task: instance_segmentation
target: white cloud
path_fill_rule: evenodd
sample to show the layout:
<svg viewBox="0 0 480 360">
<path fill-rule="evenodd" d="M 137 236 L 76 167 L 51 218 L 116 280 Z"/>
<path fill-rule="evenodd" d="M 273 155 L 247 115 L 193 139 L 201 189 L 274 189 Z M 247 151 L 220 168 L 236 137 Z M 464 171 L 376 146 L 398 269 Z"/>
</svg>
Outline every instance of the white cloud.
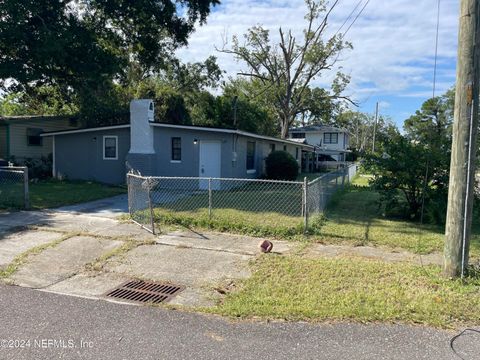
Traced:
<svg viewBox="0 0 480 360">
<path fill-rule="evenodd" d="M 371 0 L 365 11 L 347 35 L 347 39 L 353 43 L 354 49 L 343 53 L 341 64 L 344 72 L 351 75 L 352 81 L 347 92 L 360 102 L 373 95 L 423 96 L 430 92 L 432 87 L 436 21 L 436 0 L 405 0 L 387 1 Z M 213 54 L 218 57 L 219 65 L 231 76 L 235 76 L 240 71 L 245 68 L 244 64 L 238 63 L 229 55 L 216 52 L 215 47 L 221 47 L 225 33 L 229 39 L 235 34 L 241 36 L 251 26 L 260 24 L 271 30 L 271 38 L 277 38 L 277 30 L 280 26 L 284 29 L 292 29 L 293 33 L 300 37 L 304 24 L 305 6 L 303 0 L 265 0 L 261 1 L 247 0 L 226 0 L 210 14 L 206 25 L 199 27 L 190 39 L 188 48 L 178 50 L 178 55 L 185 61 L 200 61 Z M 457 44 L 457 26 L 458 0 L 442 0 L 438 58 L 439 69 L 437 75 L 438 90 L 446 90 L 453 84 L 455 76 L 454 69 Z M 332 15 L 329 27 L 330 32 L 335 32 L 357 4 L 357 0 L 345 0 L 340 2 Z M 316 83 L 325 86 L 332 74 L 326 74 Z"/>
</svg>

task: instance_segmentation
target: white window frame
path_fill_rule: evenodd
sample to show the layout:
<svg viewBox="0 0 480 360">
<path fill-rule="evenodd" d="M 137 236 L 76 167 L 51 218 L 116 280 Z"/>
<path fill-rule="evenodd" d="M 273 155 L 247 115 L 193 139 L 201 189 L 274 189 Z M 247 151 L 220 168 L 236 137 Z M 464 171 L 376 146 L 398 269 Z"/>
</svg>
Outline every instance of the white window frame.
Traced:
<svg viewBox="0 0 480 360">
<path fill-rule="evenodd" d="M 118 136 L 112 135 L 107 135 L 103 136 L 103 160 L 118 160 Z M 106 157 L 105 150 L 106 146 L 106 139 L 108 139 L 109 138 L 114 138 L 115 140 L 115 157 Z"/>
<path fill-rule="evenodd" d="M 339 137 L 337 132 L 326 132 L 323 137 L 324 143 L 325 144 L 338 144 Z M 336 137 L 336 141 L 334 143 L 332 140 L 333 135 L 337 136 Z M 328 138 L 329 138 L 327 142 L 327 135 L 329 135 Z"/>
<path fill-rule="evenodd" d="M 177 164 L 182 163 L 182 137 L 178 136 L 174 136 L 170 138 L 170 148 L 171 146 L 170 153 L 171 151 L 170 158 L 170 163 L 174 163 Z M 173 139 L 176 138 L 180 139 L 180 160 L 174 160 L 173 157 Z"/>
</svg>

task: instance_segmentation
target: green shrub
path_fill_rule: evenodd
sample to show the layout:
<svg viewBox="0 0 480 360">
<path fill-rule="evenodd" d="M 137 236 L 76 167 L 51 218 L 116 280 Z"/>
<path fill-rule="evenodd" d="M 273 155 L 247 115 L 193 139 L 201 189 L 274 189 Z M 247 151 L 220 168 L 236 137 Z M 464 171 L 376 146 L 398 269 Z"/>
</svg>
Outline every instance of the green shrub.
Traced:
<svg viewBox="0 0 480 360">
<path fill-rule="evenodd" d="M 29 179 L 46 179 L 52 177 L 52 166 L 53 160 L 51 153 L 48 157 L 42 156 L 39 158 L 34 159 L 30 158 L 25 158 L 23 165 L 28 167 L 29 175 Z"/>
<path fill-rule="evenodd" d="M 284 151 L 272 151 L 266 159 L 266 175 L 268 179 L 281 180 L 289 180 L 293 181 L 297 178 L 299 167 L 297 162 L 292 155 Z"/>
</svg>

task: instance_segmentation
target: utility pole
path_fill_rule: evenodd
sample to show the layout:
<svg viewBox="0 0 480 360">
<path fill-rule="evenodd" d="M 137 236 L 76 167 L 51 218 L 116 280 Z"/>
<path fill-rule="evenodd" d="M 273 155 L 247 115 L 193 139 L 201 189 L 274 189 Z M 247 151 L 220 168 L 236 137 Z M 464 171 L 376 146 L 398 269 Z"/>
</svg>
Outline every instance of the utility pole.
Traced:
<svg viewBox="0 0 480 360">
<path fill-rule="evenodd" d="M 477 135 L 479 96 L 479 43 L 480 39 L 479 12 L 480 7 L 477 0 L 460 0 L 459 36 L 454 117 L 452 151 L 451 158 L 445 244 L 444 253 L 444 274 L 448 277 L 463 277 L 468 264 L 472 217 Z"/>
<path fill-rule="evenodd" d="M 377 101 L 376 106 L 375 118 L 374 123 L 373 136 L 372 153 L 376 152 L 375 151 L 376 133 L 377 124 L 378 120 L 379 107 L 379 103 Z"/>
</svg>

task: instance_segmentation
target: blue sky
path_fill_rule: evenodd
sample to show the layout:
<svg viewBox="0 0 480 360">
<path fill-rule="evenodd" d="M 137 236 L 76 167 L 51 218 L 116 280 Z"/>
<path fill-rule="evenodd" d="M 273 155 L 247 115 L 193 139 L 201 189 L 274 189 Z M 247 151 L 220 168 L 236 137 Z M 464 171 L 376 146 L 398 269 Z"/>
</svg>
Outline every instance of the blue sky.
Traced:
<svg viewBox="0 0 480 360">
<path fill-rule="evenodd" d="M 380 102 L 380 110 L 382 114 L 392 117 L 399 126 L 432 95 L 437 9 L 437 0 L 397 0 L 393 1 L 379 0 L 370 0 L 369 4 L 347 35 L 347 40 L 353 43 L 354 49 L 342 53 L 340 64 L 344 72 L 350 75 L 353 80 L 345 93 L 360 104 L 359 111 L 374 112 L 376 102 Z M 241 35 L 250 27 L 259 24 L 271 30 L 272 39 L 277 38 L 278 28 L 289 29 L 300 38 L 304 23 L 305 6 L 303 0 L 223 0 L 221 5 L 216 7 L 208 19 L 206 25 L 199 27 L 190 39 L 189 46 L 180 50 L 177 54 L 186 62 L 201 61 L 211 55 L 217 56 L 220 66 L 227 71 L 227 76 L 233 76 L 246 67 L 241 63 L 236 63 L 232 57 L 215 51 L 215 46 L 221 47 L 225 38 L 231 41 L 232 35 Z M 437 80 L 437 94 L 442 94 L 455 83 L 455 66 L 457 46 L 458 0 L 441 0 Z M 359 0 L 340 0 L 332 15 L 329 25 L 328 31 L 335 32 L 355 7 Z M 332 74 L 325 74 L 314 83 L 318 86 L 328 86 Z"/>
</svg>

